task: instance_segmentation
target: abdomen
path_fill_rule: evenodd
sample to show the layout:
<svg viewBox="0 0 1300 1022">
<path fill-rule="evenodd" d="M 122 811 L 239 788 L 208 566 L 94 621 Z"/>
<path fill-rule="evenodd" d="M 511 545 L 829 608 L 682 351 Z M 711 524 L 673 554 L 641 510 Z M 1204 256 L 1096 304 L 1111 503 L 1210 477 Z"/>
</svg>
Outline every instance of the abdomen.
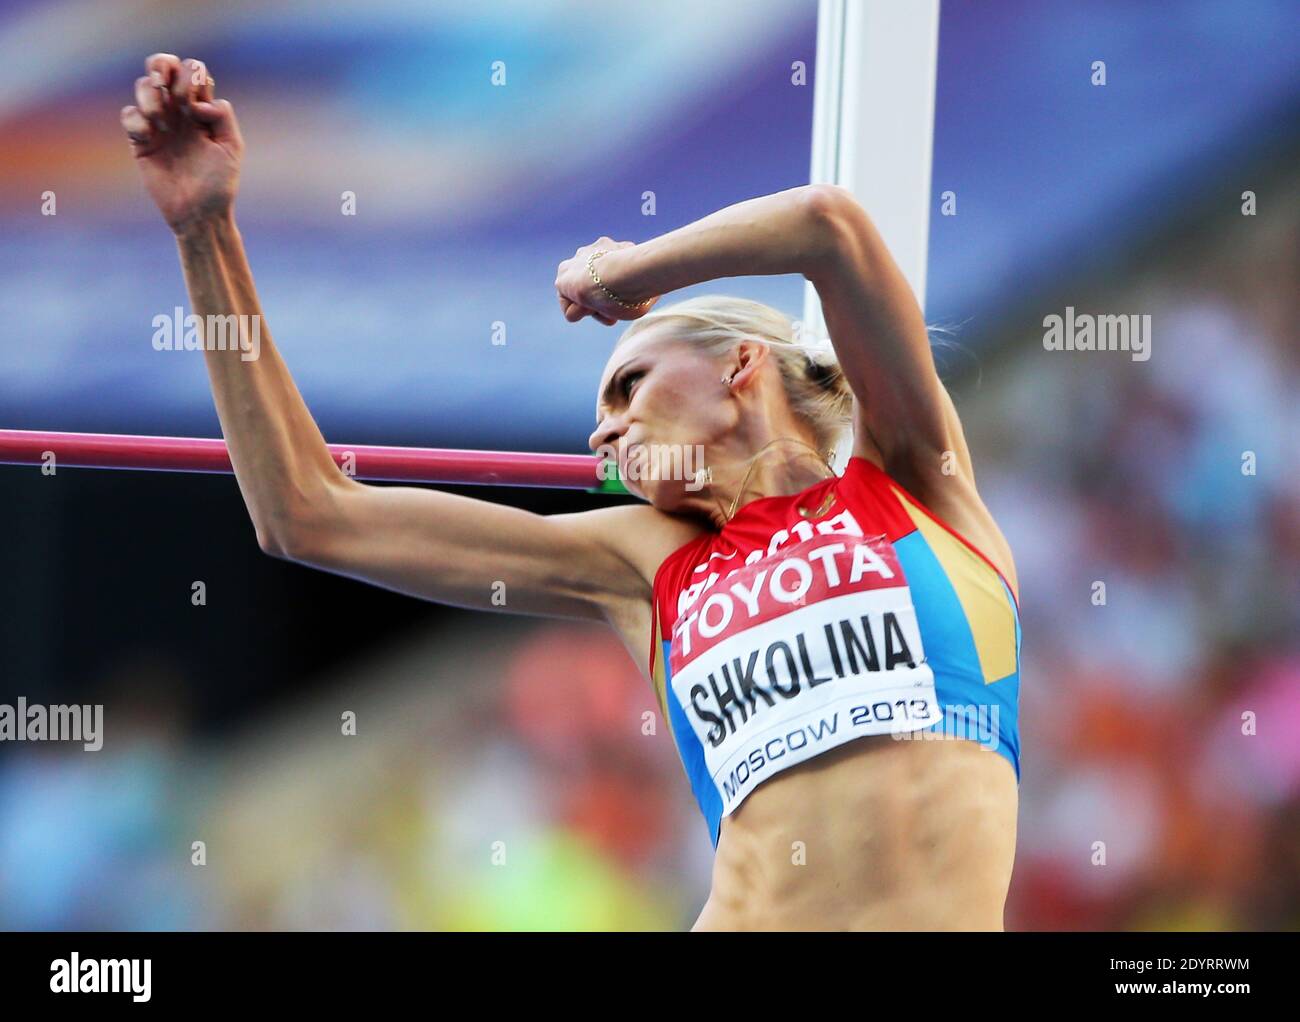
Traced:
<svg viewBox="0 0 1300 1022">
<path fill-rule="evenodd" d="M 859 739 L 768 780 L 723 822 L 714 865 L 712 893 L 696 924 L 696 929 L 836 930 L 999 929 L 1014 856 L 1018 797 L 1015 772 L 1005 758 L 971 741 L 923 737 L 923 732 L 901 741 L 885 736 Z"/>
</svg>

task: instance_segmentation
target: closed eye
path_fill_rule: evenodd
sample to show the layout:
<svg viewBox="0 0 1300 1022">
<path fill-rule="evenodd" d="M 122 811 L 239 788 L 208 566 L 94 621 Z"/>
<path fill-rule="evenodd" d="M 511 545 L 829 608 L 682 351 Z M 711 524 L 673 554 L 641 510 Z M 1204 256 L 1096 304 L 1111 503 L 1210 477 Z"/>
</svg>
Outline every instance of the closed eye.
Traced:
<svg viewBox="0 0 1300 1022">
<path fill-rule="evenodd" d="M 634 383 L 639 380 L 645 375 L 645 371 L 634 371 L 625 374 L 621 379 L 619 389 L 625 401 L 630 399 Z"/>
<path fill-rule="evenodd" d="M 647 373 L 645 369 L 634 369 L 623 367 L 613 374 L 606 386 L 602 395 L 601 402 L 597 408 L 597 426 L 599 427 L 603 415 L 602 406 L 616 399 L 621 401 L 625 406 L 630 400 L 634 383 Z"/>
</svg>

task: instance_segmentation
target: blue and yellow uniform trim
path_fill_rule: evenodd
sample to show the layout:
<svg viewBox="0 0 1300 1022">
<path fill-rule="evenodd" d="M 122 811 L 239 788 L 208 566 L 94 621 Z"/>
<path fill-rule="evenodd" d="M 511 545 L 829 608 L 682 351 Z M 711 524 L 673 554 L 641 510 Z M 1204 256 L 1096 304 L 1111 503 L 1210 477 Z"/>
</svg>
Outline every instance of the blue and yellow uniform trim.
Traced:
<svg viewBox="0 0 1300 1022">
<path fill-rule="evenodd" d="M 823 487 L 834 487 L 836 500 L 823 508 L 818 519 L 848 507 L 867 534 L 884 534 L 893 544 L 909 586 L 926 659 L 934 674 L 936 695 L 944 710 L 944 718 L 927 730 L 980 740 L 1008 760 L 1020 780 L 1019 707 L 1021 628 L 1017 601 L 1000 572 L 979 552 L 912 497 L 876 465 L 855 456 L 840 477 L 786 498 L 765 498 L 743 508 L 722 531 L 691 542 L 666 559 L 655 579 L 650 668 L 651 681 L 716 846 L 723 807 L 706 769 L 703 748 L 671 692 L 669 659 L 671 630 L 679 592 L 692 581 L 693 569 L 715 551 L 744 554 L 765 544 L 775 530 L 799 521 L 798 506 L 821 500 Z"/>
</svg>

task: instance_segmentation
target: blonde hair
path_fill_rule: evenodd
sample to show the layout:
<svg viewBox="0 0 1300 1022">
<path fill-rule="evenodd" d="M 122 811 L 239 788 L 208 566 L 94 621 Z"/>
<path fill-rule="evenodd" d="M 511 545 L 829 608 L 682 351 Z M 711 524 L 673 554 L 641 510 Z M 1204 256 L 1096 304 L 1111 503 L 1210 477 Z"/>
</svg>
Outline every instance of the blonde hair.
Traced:
<svg viewBox="0 0 1300 1022">
<path fill-rule="evenodd" d="M 719 356 L 733 349 L 740 341 L 751 340 L 766 344 L 774 357 L 792 412 L 812 430 L 818 452 L 833 452 L 850 426 L 853 396 L 833 351 L 826 345 L 795 340 L 796 325 L 785 313 L 758 301 L 723 295 L 707 295 L 691 298 L 666 307 L 657 307 L 630 325 L 620 338 L 616 347 L 652 327 L 667 324 L 675 328 L 674 337 L 701 347 L 705 352 Z"/>
</svg>

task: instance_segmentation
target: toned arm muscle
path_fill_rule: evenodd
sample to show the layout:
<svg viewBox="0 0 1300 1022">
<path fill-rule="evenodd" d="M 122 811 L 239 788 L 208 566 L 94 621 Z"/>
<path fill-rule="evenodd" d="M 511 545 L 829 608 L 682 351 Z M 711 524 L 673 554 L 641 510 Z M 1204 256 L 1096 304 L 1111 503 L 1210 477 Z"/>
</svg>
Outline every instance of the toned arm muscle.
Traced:
<svg viewBox="0 0 1300 1022">
<path fill-rule="evenodd" d="M 459 495 L 408 487 L 369 487 L 341 477 L 314 510 L 299 520 L 282 553 L 290 559 L 426 599 L 476 609 L 594 619 L 606 618 L 612 605 L 649 596 L 645 570 L 627 550 L 633 536 L 647 528 L 646 516 L 657 514 L 646 506 L 619 506 L 572 514 L 547 516 Z"/>
<path fill-rule="evenodd" d="M 834 240 L 830 257 L 823 259 L 808 276 L 816 289 L 836 354 L 855 397 L 855 453 L 866 455 L 866 442 L 874 443 L 890 473 L 905 482 L 926 479 L 932 471 L 943 472 L 945 453 L 971 480 L 970 456 L 955 408 L 937 373 L 923 316 L 913 292 L 867 214 L 846 190 L 820 185 L 811 209 Z"/>
<path fill-rule="evenodd" d="M 244 143 L 231 103 L 213 97 L 214 82 L 202 62 L 157 53 L 146 61 L 146 74 L 135 81 L 135 104 L 122 109 L 121 120 L 145 185 L 175 235 L 192 310 L 202 323 L 217 315 L 238 323 L 239 345 L 204 347 L 213 396 L 238 483 L 261 547 L 269 553 L 429 599 L 471 607 L 579 617 L 599 617 L 622 602 L 644 597 L 650 588 L 636 554 L 636 527 L 654 532 L 650 508 L 620 507 L 550 518 L 461 496 L 414 488 L 365 486 L 340 472 L 267 327 L 233 210 Z M 257 324 L 257 345 L 250 344 L 252 324 Z"/>
</svg>

